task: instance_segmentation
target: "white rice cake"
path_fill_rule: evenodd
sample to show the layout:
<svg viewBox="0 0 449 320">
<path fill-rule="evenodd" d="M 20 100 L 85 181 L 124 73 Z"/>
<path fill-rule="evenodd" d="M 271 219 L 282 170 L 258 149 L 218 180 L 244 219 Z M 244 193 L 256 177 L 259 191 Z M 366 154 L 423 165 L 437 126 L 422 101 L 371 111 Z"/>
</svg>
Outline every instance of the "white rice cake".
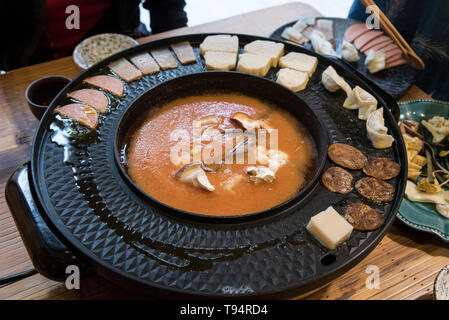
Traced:
<svg viewBox="0 0 449 320">
<path fill-rule="evenodd" d="M 164 48 L 158 48 L 151 51 L 151 54 L 156 61 L 159 65 L 162 70 L 172 69 L 178 67 L 178 64 L 176 60 L 170 51 L 167 47 L 162 47 Z"/>
<path fill-rule="evenodd" d="M 284 44 L 280 43 L 277 43 L 273 41 L 261 40 L 256 40 L 252 42 L 245 45 L 243 49 L 244 53 L 249 53 L 266 56 L 270 57 L 271 61 L 271 67 L 277 67 L 280 58 L 284 53 Z"/>
<path fill-rule="evenodd" d="M 142 77 L 142 72 L 127 60 L 125 58 L 121 58 L 109 64 L 109 68 L 116 74 L 120 77 L 127 82 L 129 82 L 138 79 Z"/>
<path fill-rule="evenodd" d="M 311 218 L 306 228 L 319 242 L 328 248 L 332 250 L 349 238 L 351 234 L 353 229 L 352 225 L 347 222 L 343 216 L 341 216 L 332 206 L 321 212 Z"/>
<path fill-rule="evenodd" d="M 303 90 L 307 85 L 309 78 L 308 74 L 305 72 L 295 70 L 286 68 L 281 68 L 277 74 L 277 78 L 276 82 L 286 87 L 295 92 Z"/>
<path fill-rule="evenodd" d="M 188 41 L 178 43 L 170 45 L 172 49 L 175 53 L 178 59 L 183 65 L 197 62 L 195 54 L 192 47 Z"/>
<path fill-rule="evenodd" d="M 225 35 L 212 35 L 206 37 L 200 45 L 200 54 L 203 55 L 208 51 L 230 52 L 238 54 L 239 45 L 239 41 L 237 36 Z"/>
<path fill-rule="evenodd" d="M 243 72 L 260 76 L 265 76 L 268 72 L 271 66 L 271 58 L 267 56 L 258 55 L 250 53 L 244 53 L 239 55 L 239 60 L 237 66 L 237 71 Z"/>
<path fill-rule="evenodd" d="M 290 40 L 297 43 L 301 45 L 308 43 L 310 40 L 301 33 L 291 27 L 286 27 L 281 35 L 281 37 L 285 39 Z"/>
<path fill-rule="evenodd" d="M 159 72 L 160 70 L 159 66 L 156 62 L 150 55 L 150 54 L 146 52 L 144 53 L 138 54 L 130 58 L 131 62 L 145 75 L 149 74 L 153 74 Z"/>
<path fill-rule="evenodd" d="M 228 71 L 234 69 L 236 64 L 237 58 L 237 54 L 235 53 L 227 52 L 207 51 L 204 56 L 205 60 L 206 68 L 208 70 L 217 70 Z"/>
<path fill-rule="evenodd" d="M 291 52 L 286 55 L 280 58 L 279 66 L 282 68 L 288 68 L 293 69 L 299 71 L 307 72 L 310 78 L 316 69 L 318 64 L 318 60 L 316 57 L 301 53 Z"/>
</svg>

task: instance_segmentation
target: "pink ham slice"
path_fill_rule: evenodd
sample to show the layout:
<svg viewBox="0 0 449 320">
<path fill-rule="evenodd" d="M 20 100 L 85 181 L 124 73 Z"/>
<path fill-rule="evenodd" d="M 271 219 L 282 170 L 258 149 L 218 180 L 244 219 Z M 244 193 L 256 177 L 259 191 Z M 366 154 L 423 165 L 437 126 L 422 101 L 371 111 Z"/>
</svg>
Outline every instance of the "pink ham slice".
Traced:
<svg viewBox="0 0 449 320">
<path fill-rule="evenodd" d="M 392 60 L 386 62 L 386 66 L 385 69 L 391 68 L 402 65 L 407 63 L 407 61 L 401 56 L 399 56 L 399 57 Z"/>
<path fill-rule="evenodd" d="M 383 48 L 382 50 L 386 52 L 396 50 L 400 50 L 398 46 L 394 43 L 391 44 Z"/>
<path fill-rule="evenodd" d="M 357 24 L 350 26 L 345 32 L 344 39 L 349 42 L 352 43 L 355 39 L 364 34 L 368 32 L 369 30 L 366 26 L 365 24 Z"/>
<path fill-rule="evenodd" d="M 368 43 L 360 48 L 360 51 L 364 52 L 368 52 L 369 49 L 376 47 L 383 47 L 393 43 L 393 41 L 390 37 L 383 35 L 379 37 Z"/>
<path fill-rule="evenodd" d="M 122 97 L 123 96 L 124 88 L 123 83 L 118 79 L 112 76 L 104 75 L 96 75 L 98 76 L 94 76 L 84 79 L 83 82 L 87 83 L 93 86 L 98 87 L 118 97 Z"/>
<path fill-rule="evenodd" d="M 91 129 L 95 129 L 98 122 L 98 114 L 95 109 L 87 105 L 83 104 L 73 103 L 74 104 L 69 104 L 56 109 L 54 112 L 62 115 L 62 116 L 70 118 L 77 121 L 81 124 Z"/>
<path fill-rule="evenodd" d="M 402 52 L 398 47 L 397 49 L 391 50 L 385 52 L 386 56 L 386 60 L 392 59 L 399 56 L 402 56 Z"/>
<path fill-rule="evenodd" d="M 383 35 L 383 32 L 381 31 L 370 31 L 358 37 L 354 42 L 354 46 L 358 49 L 359 49 L 368 43 L 379 37 Z"/>
<path fill-rule="evenodd" d="M 95 109 L 101 113 L 105 113 L 108 107 L 108 99 L 105 94 L 97 90 L 91 89 L 82 89 L 76 90 L 71 92 L 67 94 L 69 97 L 84 103 L 95 108 Z"/>
</svg>

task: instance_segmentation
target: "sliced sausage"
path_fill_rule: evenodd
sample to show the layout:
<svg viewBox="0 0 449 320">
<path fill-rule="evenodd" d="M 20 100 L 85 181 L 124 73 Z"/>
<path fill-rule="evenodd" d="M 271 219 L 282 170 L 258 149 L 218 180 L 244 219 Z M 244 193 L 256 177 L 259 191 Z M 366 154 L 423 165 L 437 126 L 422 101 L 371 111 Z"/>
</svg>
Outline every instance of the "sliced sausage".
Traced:
<svg viewBox="0 0 449 320">
<path fill-rule="evenodd" d="M 357 38 L 365 33 L 369 31 L 369 30 L 366 25 L 367 24 L 355 24 L 351 26 L 345 31 L 344 38 L 345 40 L 351 43 L 352 42 Z"/>
<path fill-rule="evenodd" d="M 370 48 L 371 49 L 379 46 L 383 47 L 387 46 L 393 43 L 393 41 L 390 37 L 383 35 L 367 43 L 359 49 L 363 52 L 368 52 Z"/>
<path fill-rule="evenodd" d="M 123 96 L 124 88 L 123 83 L 118 79 L 112 76 L 104 75 L 99 75 L 95 76 L 89 77 L 83 80 L 83 82 L 102 89 L 118 97 L 122 97 Z"/>
<path fill-rule="evenodd" d="M 359 37 L 354 41 L 354 45 L 358 50 L 368 43 L 379 37 L 383 35 L 383 32 L 381 31 L 376 31 L 372 30 L 364 34 Z"/>
<path fill-rule="evenodd" d="M 84 103 L 93 107 L 101 113 L 103 113 L 107 110 L 108 106 L 108 100 L 105 94 L 97 90 L 91 89 L 82 89 L 76 90 L 71 92 L 67 94 L 67 96 Z"/>
<path fill-rule="evenodd" d="M 81 124 L 91 129 L 95 128 L 98 122 L 98 115 L 95 109 L 87 105 L 83 104 L 73 103 L 57 108 L 54 112 L 62 115 L 62 116 L 70 118 L 77 121 Z"/>
<path fill-rule="evenodd" d="M 386 66 L 385 69 L 391 68 L 402 65 L 407 63 L 407 60 L 406 60 L 401 56 L 397 57 L 396 58 L 386 62 Z"/>
<path fill-rule="evenodd" d="M 360 151 L 356 148 L 346 144 L 335 143 L 328 147 L 328 155 L 331 160 L 342 167 L 354 170 L 360 170 L 365 166 L 368 161 L 365 155 Z"/>
<path fill-rule="evenodd" d="M 392 185 L 382 180 L 371 177 L 366 177 L 361 179 L 356 182 L 355 187 L 360 196 L 364 198 L 372 201 L 378 203 L 383 203 L 392 202 L 395 190 Z"/>
<path fill-rule="evenodd" d="M 400 165 L 397 163 L 386 158 L 378 157 L 370 160 L 367 164 L 363 169 L 363 172 L 367 175 L 379 179 L 384 180 L 388 180 L 393 178 L 397 176 L 400 172 Z"/>
<path fill-rule="evenodd" d="M 384 216 L 376 210 L 365 204 L 361 203 L 354 203 L 345 207 L 345 219 L 352 225 L 355 230 L 360 231 L 372 231 L 377 229 L 383 225 L 384 221 Z"/>
<path fill-rule="evenodd" d="M 342 168 L 338 167 L 331 167 L 324 172 L 321 177 L 321 182 L 329 191 L 342 194 L 347 194 L 353 190 L 352 184 L 353 178 L 351 174 Z"/>
</svg>

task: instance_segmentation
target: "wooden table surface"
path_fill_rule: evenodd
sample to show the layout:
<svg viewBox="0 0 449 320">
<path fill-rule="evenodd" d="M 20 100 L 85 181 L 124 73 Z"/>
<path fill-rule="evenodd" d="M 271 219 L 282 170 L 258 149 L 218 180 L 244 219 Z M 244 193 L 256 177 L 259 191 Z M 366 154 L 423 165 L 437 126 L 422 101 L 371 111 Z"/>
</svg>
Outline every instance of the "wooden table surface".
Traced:
<svg viewBox="0 0 449 320">
<path fill-rule="evenodd" d="M 371 253 L 356 266 L 326 286 L 315 292 L 298 298 L 317 299 L 431 299 L 434 279 L 438 271 L 449 262 L 449 247 L 431 236 L 411 230 L 396 221 L 391 230 Z M 67 57 L 58 60 L 10 71 L 0 77 L 0 187 L 2 191 L 0 195 L 0 278 L 12 274 L 24 271 L 33 267 L 19 235 L 5 200 L 4 189 L 7 180 L 13 171 L 28 160 L 34 132 L 39 123 L 29 111 L 24 95 L 25 89 L 32 80 L 48 75 L 63 75 L 72 78 L 81 72 L 73 62 L 72 57 Z M 0 299 L 126 299 L 145 298 L 125 291 L 99 276 L 90 276 L 81 279 L 81 288 L 77 290 L 67 290 L 64 284 L 49 280 L 38 274 L 0 288 Z M 188 28 L 183 28 L 141 39 L 142 42 L 179 34 L 206 32 L 228 32 L 243 33 L 267 36 L 277 27 L 303 16 L 319 16 L 319 12 L 308 5 L 300 3 L 291 3 L 241 15 L 210 23 Z M 366 272 L 369 265 L 378 266 L 380 273 L 380 288 L 367 289 L 365 283 L 368 276 Z M 414 85 L 401 100 L 405 100 L 429 97 Z"/>
</svg>

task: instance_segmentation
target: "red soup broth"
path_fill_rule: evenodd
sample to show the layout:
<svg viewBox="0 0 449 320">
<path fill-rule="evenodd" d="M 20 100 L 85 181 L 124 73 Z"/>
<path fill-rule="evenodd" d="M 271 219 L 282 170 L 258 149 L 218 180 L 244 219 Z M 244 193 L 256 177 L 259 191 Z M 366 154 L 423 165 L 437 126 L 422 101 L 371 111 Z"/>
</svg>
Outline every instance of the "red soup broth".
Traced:
<svg viewBox="0 0 449 320">
<path fill-rule="evenodd" d="M 198 214 L 220 216 L 233 216 L 253 213 L 268 209 L 287 201 L 305 187 L 316 171 L 316 146 L 306 129 L 290 114 L 264 101 L 246 95 L 226 93 L 220 94 L 212 93 L 181 98 L 169 102 L 150 115 L 132 136 L 127 153 L 127 167 L 129 176 L 140 189 L 153 198 L 174 208 Z M 270 183 L 254 183 L 249 180 L 249 175 L 243 170 L 252 164 L 247 164 L 247 157 L 244 164 L 226 164 L 216 172 L 207 174 L 208 179 L 215 187 L 215 191 L 208 191 L 177 180 L 174 175 L 184 165 L 172 163 L 170 156 L 170 150 L 178 141 L 171 141 L 171 133 L 177 129 L 183 129 L 193 136 L 193 121 L 213 116 L 223 119 L 222 123 L 215 128 L 222 130 L 241 127 L 230 118 L 237 112 L 248 114 L 252 119 L 264 119 L 274 128 L 278 129 L 278 149 L 288 155 L 288 162 L 277 170 L 275 180 Z M 238 175 L 242 176 L 239 183 L 230 190 L 224 188 L 227 180 Z M 207 127 L 214 124 L 202 127 L 203 132 Z"/>
</svg>

